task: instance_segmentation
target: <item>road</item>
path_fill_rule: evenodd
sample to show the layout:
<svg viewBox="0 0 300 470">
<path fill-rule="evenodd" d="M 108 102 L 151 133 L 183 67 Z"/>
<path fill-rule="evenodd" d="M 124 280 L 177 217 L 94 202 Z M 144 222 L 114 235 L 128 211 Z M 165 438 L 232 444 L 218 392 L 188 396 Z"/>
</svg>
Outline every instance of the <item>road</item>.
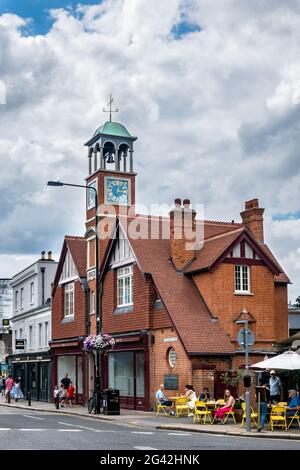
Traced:
<svg viewBox="0 0 300 470">
<path fill-rule="evenodd" d="M 214 435 L 151 429 L 153 428 L 132 427 L 121 425 L 106 421 L 86 417 L 77 417 L 51 413 L 35 412 L 4 407 L 0 407 L 0 450 L 82 450 L 88 449 L 93 450 L 132 450 L 136 449 L 145 450 L 225 450 L 231 449 L 246 450 L 273 450 L 274 448 L 284 450 L 300 450 L 300 441 L 263 439 L 258 438 L 233 437 L 221 435 Z"/>
</svg>

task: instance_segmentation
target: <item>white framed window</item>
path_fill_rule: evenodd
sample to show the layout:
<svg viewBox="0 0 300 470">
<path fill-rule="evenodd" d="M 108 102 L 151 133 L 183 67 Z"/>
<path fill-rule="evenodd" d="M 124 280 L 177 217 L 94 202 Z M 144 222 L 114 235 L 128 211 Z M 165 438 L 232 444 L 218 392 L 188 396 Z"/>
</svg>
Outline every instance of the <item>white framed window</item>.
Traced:
<svg viewBox="0 0 300 470">
<path fill-rule="evenodd" d="M 74 282 L 65 284 L 64 303 L 64 316 L 66 317 L 70 317 L 74 315 Z"/>
<path fill-rule="evenodd" d="M 128 267 L 119 268 L 117 271 L 117 289 L 118 307 L 123 306 L 131 305 L 133 296 L 132 295 L 132 281 L 133 273 L 132 266 L 126 266 Z"/>
<path fill-rule="evenodd" d="M 95 191 L 93 190 L 88 189 L 86 192 L 87 194 L 87 208 L 88 210 L 95 207 Z M 88 186 L 97 189 L 97 180 L 96 180 L 89 182 Z"/>
<path fill-rule="evenodd" d="M 45 322 L 45 328 L 44 332 L 45 342 L 45 346 L 48 346 L 49 341 L 49 337 L 48 337 L 49 335 L 48 322 Z"/>
<path fill-rule="evenodd" d="M 30 304 L 33 304 L 34 302 L 34 282 L 31 282 L 30 285 Z"/>
<path fill-rule="evenodd" d="M 90 314 L 94 313 L 95 311 L 95 300 L 96 300 L 95 296 L 95 292 L 94 292 L 90 290 L 89 297 L 89 308 Z"/>
<path fill-rule="evenodd" d="M 39 347 L 42 347 L 42 323 L 39 323 L 38 326 L 38 343 Z"/>
<path fill-rule="evenodd" d="M 33 328 L 31 324 L 29 327 L 29 348 L 32 348 L 33 344 L 32 345 L 33 335 Z"/>
<path fill-rule="evenodd" d="M 24 288 L 21 288 L 20 293 L 20 308 L 23 308 L 24 306 Z"/>
<path fill-rule="evenodd" d="M 168 359 L 169 365 L 173 368 L 175 367 L 176 363 L 176 358 L 177 360 L 176 353 L 176 352 L 174 348 L 170 348 L 168 352 Z"/>
<path fill-rule="evenodd" d="M 248 266 L 240 265 L 236 265 L 235 268 L 235 292 L 240 293 L 250 293 L 250 267 Z"/>
<path fill-rule="evenodd" d="M 16 291 L 15 292 L 15 310 L 18 310 L 18 294 L 19 294 L 18 290 Z"/>
</svg>

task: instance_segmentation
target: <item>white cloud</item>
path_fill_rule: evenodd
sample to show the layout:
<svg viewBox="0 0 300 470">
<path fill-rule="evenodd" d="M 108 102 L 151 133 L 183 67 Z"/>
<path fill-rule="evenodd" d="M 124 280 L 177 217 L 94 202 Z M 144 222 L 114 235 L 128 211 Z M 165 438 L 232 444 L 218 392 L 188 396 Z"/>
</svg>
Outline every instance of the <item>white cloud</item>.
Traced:
<svg viewBox="0 0 300 470">
<path fill-rule="evenodd" d="M 298 51 L 300 39 L 300 6 L 298 1 L 285 1 L 254 0 L 250 2 L 227 0 L 221 3 L 216 0 L 153 0 L 107 0 L 96 6 L 80 6 L 76 12 L 53 10 L 54 24 L 45 36 L 23 36 L 20 29 L 26 25 L 25 20 L 13 15 L 0 16 L 0 79 L 6 87 L 6 105 L 0 105 L 1 216 L 0 231 L 1 271 L 15 269 L 12 257 L 23 253 L 29 256 L 43 249 L 59 252 L 64 233 L 84 233 L 84 194 L 76 190 L 46 188 L 48 178 L 82 183 L 87 173 L 86 149 L 82 145 L 105 119 L 101 111 L 111 90 L 120 109 L 119 118 L 138 139 L 135 149 L 135 165 L 139 174 L 137 182 L 138 199 L 141 203 L 170 202 L 176 196 L 189 197 L 196 203 L 205 203 L 206 218 L 238 219 L 242 201 L 257 196 L 265 207 L 267 219 L 278 212 L 287 213 L 299 210 L 300 186 L 299 143 L 299 99 L 300 61 Z M 291 292 L 292 300 L 299 294 L 299 254 L 295 232 L 283 223 L 266 223 L 266 237 L 294 282 Z M 171 33 L 172 27 L 181 20 L 199 24 L 201 30 L 176 39 Z"/>
</svg>

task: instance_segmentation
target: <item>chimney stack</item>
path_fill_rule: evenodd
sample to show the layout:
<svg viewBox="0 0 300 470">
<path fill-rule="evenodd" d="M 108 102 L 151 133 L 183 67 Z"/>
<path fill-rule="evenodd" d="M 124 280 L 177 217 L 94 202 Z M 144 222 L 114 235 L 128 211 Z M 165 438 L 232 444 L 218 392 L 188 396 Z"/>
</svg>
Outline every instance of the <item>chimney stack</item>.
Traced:
<svg viewBox="0 0 300 470">
<path fill-rule="evenodd" d="M 196 224 L 195 218 L 196 216 L 196 211 L 190 208 L 190 200 L 186 199 L 183 200 L 183 208 L 181 205 L 181 199 L 177 198 L 175 201 L 175 206 L 170 213 L 170 233 L 171 255 L 172 261 L 176 269 L 179 271 L 183 270 L 187 265 L 195 259 Z"/>
<path fill-rule="evenodd" d="M 42 251 L 41 254 L 41 259 L 44 260 L 45 258 L 45 251 Z"/>
<path fill-rule="evenodd" d="M 47 255 L 48 255 L 47 259 L 50 260 L 52 260 L 52 251 L 48 251 Z"/>
<path fill-rule="evenodd" d="M 264 208 L 259 208 L 259 202 L 257 198 L 250 200 L 245 202 L 245 210 L 241 212 L 241 216 L 243 224 L 249 229 L 257 240 L 262 243 L 264 242 L 264 235 L 263 218 Z"/>
</svg>

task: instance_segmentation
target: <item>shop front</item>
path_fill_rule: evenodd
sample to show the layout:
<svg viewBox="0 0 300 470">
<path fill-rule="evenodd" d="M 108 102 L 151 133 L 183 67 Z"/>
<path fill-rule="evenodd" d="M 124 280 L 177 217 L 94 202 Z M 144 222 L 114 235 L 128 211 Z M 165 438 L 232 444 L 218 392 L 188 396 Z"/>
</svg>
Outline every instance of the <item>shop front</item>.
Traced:
<svg viewBox="0 0 300 470">
<path fill-rule="evenodd" d="M 105 373 L 104 376 L 104 386 L 120 390 L 120 400 L 121 408 L 148 411 L 150 406 L 149 401 L 149 363 L 148 334 L 135 334 L 133 335 L 115 336 L 116 342 L 114 349 L 109 354 L 104 364 Z"/>
<path fill-rule="evenodd" d="M 52 360 L 52 388 L 54 389 L 55 385 L 60 386 L 62 379 L 65 375 L 67 373 L 75 388 L 75 404 L 85 405 L 86 401 L 86 395 L 85 372 L 86 371 L 85 356 L 82 346 L 82 341 L 80 340 L 67 341 L 53 341 L 50 343 Z"/>
<path fill-rule="evenodd" d="M 31 398 L 38 401 L 49 402 L 51 401 L 51 363 L 49 351 L 44 353 L 20 354 L 11 356 L 11 373 L 14 379 L 19 379 L 21 384 L 21 388 L 25 398 L 29 397 L 27 392 L 31 391 Z"/>
</svg>

